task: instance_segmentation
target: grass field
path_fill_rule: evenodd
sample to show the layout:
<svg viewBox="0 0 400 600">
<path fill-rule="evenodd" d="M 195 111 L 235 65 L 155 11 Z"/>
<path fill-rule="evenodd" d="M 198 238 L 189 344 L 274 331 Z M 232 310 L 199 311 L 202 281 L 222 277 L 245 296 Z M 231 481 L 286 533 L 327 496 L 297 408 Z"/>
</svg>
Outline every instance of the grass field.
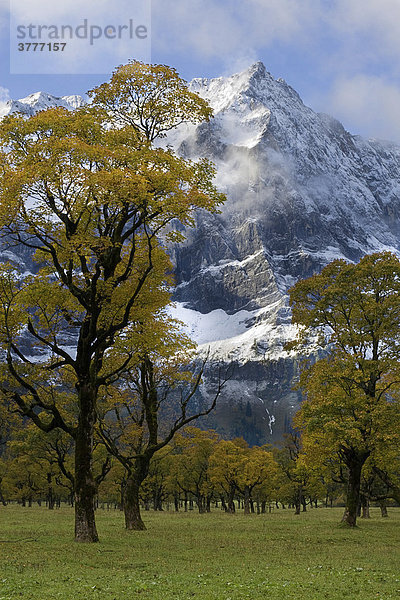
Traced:
<svg viewBox="0 0 400 600">
<path fill-rule="evenodd" d="M 121 600 L 140 599 L 163 600 L 199 599 L 220 600 L 280 600 L 379 599 L 400 598 L 400 509 L 391 509 L 389 519 L 381 519 L 378 509 L 372 509 L 372 519 L 359 522 L 359 528 L 350 531 L 338 525 L 342 509 L 315 509 L 296 517 L 292 511 L 282 509 L 266 515 L 227 515 L 218 511 L 204 515 L 189 513 L 143 513 L 148 530 L 144 532 L 124 532 L 122 513 L 98 510 L 97 520 L 101 543 L 91 545 L 76 544 L 72 540 L 73 518 L 72 510 L 65 508 L 51 512 L 39 507 L 27 508 L 8 506 L 0 509 L 0 600 L 34 599 L 41 600 Z"/>
</svg>

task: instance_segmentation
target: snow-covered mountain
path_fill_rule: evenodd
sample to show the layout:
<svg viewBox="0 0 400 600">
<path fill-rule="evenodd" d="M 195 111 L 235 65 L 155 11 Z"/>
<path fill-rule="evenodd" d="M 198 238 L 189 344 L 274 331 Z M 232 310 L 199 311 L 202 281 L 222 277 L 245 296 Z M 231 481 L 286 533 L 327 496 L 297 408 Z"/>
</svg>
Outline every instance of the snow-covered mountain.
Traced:
<svg viewBox="0 0 400 600">
<path fill-rule="evenodd" d="M 59 97 L 43 92 L 36 92 L 22 99 L 16 100 L 10 100 L 0 106 L 0 118 L 12 113 L 18 112 L 30 116 L 39 111 L 44 110 L 56 106 L 60 106 L 69 109 L 73 109 L 83 105 L 85 101 L 81 96 L 75 95 Z"/>
<path fill-rule="evenodd" d="M 316 113 L 304 105 L 298 94 L 282 79 L 275 80 L 259 61 L 243 72 L 225 78 L 192 80 L 191 89 L 207 99 L 214 109 L 215 119 L 197 126 L 183 126 L 167 139 L 183 155 L 189 157 L 208 156 L 217 164 L 217 183 L 228 199 L 220 215 L 199 214 L 197 228 L 187 232 L 187 242 L 171 249 L 176 267 L 175 314 L 188 324 L 188 330 L 204 350 L 209 347 L 214 358 L 236 366 L 233 377 L 227 384 L 219 407 L 208 423 L 229 435 L 245 435 L 251 443 L 277 440 L 286 429 L 300 400 L 298 393 L 292 390 L 292 382 L 297 372 L 299 358 L 284 351 L 283 344 L 295 334 L 290 321 L 287 290 L 299 278 L 308 276 L 337 256 L 355 261 L 364 254 L 383 249 L 400 250 L 400 146 L 390 142 L 364 139 L 350 134 L 331 116 Z M 19 101 L 10 101 L 8 113 L 18 109 L 26 114 L 55 105 L 74 107 L 84 102 L 78 95 L 59 98 L 41 92 Z M 208 392 L 213 387 L 214 371 L 211 365 L 198 399 L 206 401 Z"/>
<path fill-rule="evenodd" d="M 220 359 L 237 362 L 236 374 L 228 384 L 226 393 L 229 410 L 221 406 L 216 415 L 216 424 L 234 435 L 242 433 L 242 422 L 251 441 L 276 439 L 286 428 L 291 416 L 298 406 L 299 396 L 290 388 L 298 367 L 298 358 L 287 354 L 283 346 L 293 335 L 286 291 L 297 279 L 311 275 L 336 257 L 356 260 L 364 254 L 385 249 L 398 250 L 400 245 L 400 147 L 394 143 L 366 139 L 349 134 L 338 121 L 328 115 L 316 113 L 304 105 L 298 94 L 282 79 L 275 80 L 259 62 L 243 72 L 226 78 L 193 80 L 191 88 L 209 101 L 216 117 L 208 124 L 182 128 L 174 136 L 174 143 L 185 156 L 208 155 L 218 166 L 218 183 L 228 198 L 222 214 L 216 217 L 200 216 L 197 230 L 189 234 L 186 246 L 174 249 L 177 268 L 176 312 L 189 326 L 194 338 Z"/>
</svg>

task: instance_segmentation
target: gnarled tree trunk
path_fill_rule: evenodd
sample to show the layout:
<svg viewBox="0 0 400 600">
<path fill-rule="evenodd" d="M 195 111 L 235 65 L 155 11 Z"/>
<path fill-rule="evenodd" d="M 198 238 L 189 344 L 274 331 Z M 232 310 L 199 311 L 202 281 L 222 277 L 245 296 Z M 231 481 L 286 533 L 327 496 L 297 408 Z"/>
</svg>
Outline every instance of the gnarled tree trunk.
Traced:
<svg viewBox="0 0 400 600">
<path fill-rule="evenodd" d="M 147 529 L 141 517 L 140 506 L 140 500 L 139 496 L 140 492 L 140 487 L 142 483 L 147 476 L 150 462 L 150 456 L 145 455 L 137 458 L 131 471 L 128 471 L 126 484 L 124 492 L 124 500 L 123 504 L 125 519 L 125 526 L 127 530 L 136 530 L 138 531 Z"/>
<path fill-rule="evenodd" d="M 246 485 L 244 489 L 244 514 L 250 514 L 250 489 L 248 485 Z"/>
<path fill-rule="evenodd" d="M 140 485 L 134 475 L 130 474 L 127 479 L 124 497 L 124 504 L 125 526 L 127 530 L 134 530 L 138 531 L 147 529 L 141 517 L 139 493 Z"/>
<path fill-rule="evenodd" d="M 96 485 L 93 477 L 92 466 L 94 425 L 96 418 L 95 405 L 96 407 L 96 395 L 94 390 L 89 386 L 84 386 L 79 389 L 80 416 L 75 439 L 75 541 L 80 542 L 98 542 L 98 536 L 95 521 L 95 507 Z"/>
<path fill-rule="evenodd" d="M 381 511 L 381 515 L 383 518 L 387 518 L 388 516 L 388 514 L 386 500 L 380 500 L 379 503 Z"/>
<path fill-rule="evenodd" d="M 368 452 L 358 452 L 352 448 L 344 452 L 348 469 L 348 478 L 346 504 L 345 512 L 342 521 L 350 527 L 355 527 L 360 503 L 360 496 L 361 474 L 363 466 L 370 453 Z"/>
</svg>

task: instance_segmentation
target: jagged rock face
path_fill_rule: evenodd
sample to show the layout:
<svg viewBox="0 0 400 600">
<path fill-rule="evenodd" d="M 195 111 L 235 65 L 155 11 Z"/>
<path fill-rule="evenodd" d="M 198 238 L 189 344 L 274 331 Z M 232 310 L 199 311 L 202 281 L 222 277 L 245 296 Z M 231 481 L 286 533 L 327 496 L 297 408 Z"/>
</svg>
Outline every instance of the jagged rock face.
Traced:
<svg viewBox="0 0 400 600">
<path fill-rule="evenodd" d="M 365 139 L 349 134 L 338 121 L 324 114 L 317 114 L 303 104 L 298 94 L 282 80 L 275 80 L 259 62 L 243 72 L 226 78 L 192 80 L 191 88 L 209 101 L 214 110 L 215 118 L 198 126 L 182 126 L 167 139 L 181 155 L 192 158 L 207 156 L 215 162 L 218 171 L 217 184 L 228 198 L 219 215 L 199 214 L 196 229 L 187 232 L 187 242 L 170 249 L 176 267 L 175 314 L 188 324 L 188 329 L 203 351 L 210 347 L 212 357 L 205 380 L 197 397 L 199 403 L 205 403 L 215 387 L 215 362 L 236 365 L 233 376 L 226 386 L 219 407 L 208 423 L 230 436 L 244 435 L 252 444 L 278 440 L 287 428 L 301 398 L 291 387 L 298 372 L 299 358 L 286 352 L 283 345 L 296 334 L 291 324 L 287 290 L 300 278 L 310 275 L 335 258 L 358 260 L 363 254 L 384 249 L 398 250 L 400 235 L 400 147 L 392 143 Z M 57 98 L 38 92 L 20 101 L 11 101 L 7 112 L 18 110 L 29 114 L 52 105 L 79 106 L 84 100 L 75 96 Z"/>
<path fill-rule="evenodd" d="M 175 299 L 178 303 L 176 313 L 189 324 L 189 329 L 204 349 L 209 346 L 217 359 L 238 364 L 233 378 L 226 387 L 222 404 L 213 417 L 213 425 L 233 435 L 243 434 L 250 441 L 276 441 L 287 428 L 300 400 L 300 395 L 291 388 L 298 371 L 298 358 L 286 353 L 282 345 L 294 335 L 287 303 L 287 289 L 300 278 L 307 277 L 335 258 L 358 260 L 363 254 L 387 249 L 399 249 L 400 167 L 400 147 L 391 143 L 365 139 L 349 134 L 338 121 L 326 115 L 315 113 L 303 104 L 298 94 L 282 80 L 275 80 L 259 62 L 245 71 L 227 78 L 193 80 L 191 89 L 207 99 L 214 109 L 215 118 L 209 123 L 181 129 L 172 139 L 179 152 L 188 157 L 208 156 L 217 164 L 218 172 L 217 182 L 228 198 L 221 215 L 214 217 L 199 215 L 197 230 L 189 234 L 186 245 L 175 249 L 177 284 Z M 256 431 L 246 416 L 247 402 L 258 425 Z M 243 430 L 237 424 L 241 406 Z"/>
</svg>

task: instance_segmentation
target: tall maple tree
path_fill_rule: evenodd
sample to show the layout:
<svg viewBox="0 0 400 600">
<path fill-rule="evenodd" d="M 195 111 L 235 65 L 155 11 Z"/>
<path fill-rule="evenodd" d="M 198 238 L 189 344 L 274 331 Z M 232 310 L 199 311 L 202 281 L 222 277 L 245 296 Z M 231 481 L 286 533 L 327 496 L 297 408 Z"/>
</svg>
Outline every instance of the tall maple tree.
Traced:
<svg viewBox="0 0 400 600">
<path fill-rule="evenodd" d="M 214 167 L 206 160 L 194 162 L 178 157 L 171 148 L 155 147 L 155 140 L 182 122 L 196 123 L 211 117 L 211 110 L 203 100 L 189 91 L 185 82 L 169 67 L 132 62 L 117 69 L 109 82 L 92 91 L 93 104 L 70 112 L 58 107 L 40 112 L 28 119 L 16 114 L 6 117 L 0 125 L 0 228 L 7 247 L 22 245 L 32 253 L 37 264 L 35 275 L 19 272 L 16 264 L 2 265 L 0 276 L 0 343 L 6 358 L 1 373 L 0 393 L 45 432 L 60 428 L 72 436 L 75 442 L 75 540 L 92 542 L 98 540 L 94 511 L 95 483 L 92 471 L 93 439 L 99 392 L 127 368 L 130 358 L 114 351 L 116 342 L 127 335 L 133 323 L 145 321 L 169 302 L 168 273 L 172 269 L 164 245 L 166 239 L 180 241 L 182 226 L 193 226 L 194 212 L 198 208 L 214 211 L 223 198 L 213 186 Z"/>
<path fill-rule="evenodd" d="M 308 367 L 301 375 L 300 385 L 305 392 L 306 398 L 296 418 L 296 423 L 315 443 L 325 449 L 329 447 L 338 454 L 348 470 L 347 498 L 344 520 L 351 527 L 355 526 L 360 498 L 360 485 L 362 468 L 369 457 L 379 450 L 390 449 L 395 439 L 400 422 L 400 406 L 397 393 L 400 383 L 400 261 L 393 253 L 383 252 L 365 256 L 356 264 L 350 264 L 343 260 L 335 260 L 323 269 L 321 273 L 299 282 L 290 291 L 290 300 L 293 310 L 293 322 L 301 326 L 299 344 L 315 345 L 317 341 L 326 345 L 327 355 Z"/>
</svg>

